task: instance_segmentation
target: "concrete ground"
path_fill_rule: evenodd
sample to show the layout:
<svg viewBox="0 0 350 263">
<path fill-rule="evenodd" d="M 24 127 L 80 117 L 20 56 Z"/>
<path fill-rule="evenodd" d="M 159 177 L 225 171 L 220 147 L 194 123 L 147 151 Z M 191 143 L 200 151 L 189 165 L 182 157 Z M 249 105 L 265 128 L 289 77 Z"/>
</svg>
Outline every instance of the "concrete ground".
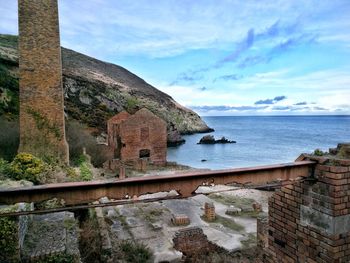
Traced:
<svg viewBox="0 0 350 263">
<path fill-rule="evenodd" d="M 272 192 L 268 192 L 251 189 L 240 189 L 236 187 L 224 186 L 215 186 L 211 187 L 201 187 L 196 191 L 202 193 L 190 198 L 184 199 L 173 199 L 148 203 L 139 203 L 131 205 L 124 205 L 113 207 L 107 207 L 103 209 L 106 221 L 109 222 L 109 232 L 112 240 L 128 240 L 141 242 L 148 246 L 153 252 L 155 256 L 154 262 L 168 261 L 171 262 L 179 262 L 182 256 L 182 252 L 176 251 L 173 247 L 173 237 L 178 230 L 188 227 L 200 227 L 210 241 L 229 251 L 235 251 L 247 246 L 250 243 L 255 244 L 256 229 L 256 213 L 251 213 L 232 216 L 225 213 L 229 207 L 238 206 L 242 204 L 246 206 L 252 202 L 257 202 L 262 205 L 263 213 L 268 211 L 267 201 Z M 216 213 L 221 219 L 214 222 L 206 222 L 202 217 L 204 213 L 203 207 L 206 202 L 210 202 L 214 204 Z M 176 214 L 184 214 L 188 216 L 190 220 L 189 226 L 174 226 L 171 221 L 172 216 Z M 175 191 L 170 193 L 161 193 L 145 196 L 141 199 L 149 198 L 160 197 L 167 195 L 176 195 Z"/>
</svg>

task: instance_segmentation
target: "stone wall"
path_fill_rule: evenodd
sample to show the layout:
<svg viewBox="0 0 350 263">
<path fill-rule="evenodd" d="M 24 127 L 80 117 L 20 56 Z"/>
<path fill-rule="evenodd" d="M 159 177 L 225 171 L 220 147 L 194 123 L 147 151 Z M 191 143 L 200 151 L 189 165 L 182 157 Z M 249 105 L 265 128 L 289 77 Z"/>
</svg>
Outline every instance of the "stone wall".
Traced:
<svg viewBox="0 0 350 263">
<path fill-rule="evenodd" d="M 62 80 L 61 51 L 59 34 L 58 11 L 57 0 L 18 0 L 19 20 L 19 74 L 20 78 L 19 82 L 20 88 L 20 144 L 19 151 L 24 152 L 28 152 L 38 156 L 50 156 L 57 157 L 68 164 L 68 146 L 65 137 L 65 127 Z"/>
<path fill-rule="evenodd" d="M 320 157 L 310 156 L 303 156 L 298 160 L 305 159 L 313 160 L 317 163 L 313 175 L 309 178 L 299 180 L 289 185 L 283 187 L 269 199 L 268 247 L 265 251 L 262 262 L 312 262 L 333 263 L 350 262 L 350 160 L 330 155 Z"/>
</svg>

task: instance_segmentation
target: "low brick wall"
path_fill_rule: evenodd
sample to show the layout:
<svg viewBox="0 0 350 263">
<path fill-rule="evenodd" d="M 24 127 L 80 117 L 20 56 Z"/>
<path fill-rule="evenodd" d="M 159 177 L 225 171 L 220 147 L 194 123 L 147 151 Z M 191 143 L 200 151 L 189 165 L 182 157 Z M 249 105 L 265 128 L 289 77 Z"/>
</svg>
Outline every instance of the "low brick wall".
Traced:
<svg viewBox="0 0 350 263">
<path fill-rule="evenodd" d="M 303 156 L 302 159 L 310 159 L 317 162 L 313 177 L 297 181 L 289 185 L 282 187 L 280 191 L 276 192 L 269 200 L 268 244 L 263 257 L 263 262 L 312 262 L 333 263 L 350 262 L 350 160 L 345 159 L 341 159 L 336 156 L 317 157 L 313 156 Z"/>
<path fill-rule="evenodd" d="M 190 227 L 188 228 L 182 229 L 177 232 L 176 233 L 173 239 L 175 249 L 182 252 L 186 256 L 190 257 L 194 257 L 197 255 L 201 255 L 206 254 L 213 251 L 220 252 L 226 251 L 223 248 L 219 247 L 215 244 L 211 243 L 207 238 L 202 229 L 197 227 Z"/>
</svg>

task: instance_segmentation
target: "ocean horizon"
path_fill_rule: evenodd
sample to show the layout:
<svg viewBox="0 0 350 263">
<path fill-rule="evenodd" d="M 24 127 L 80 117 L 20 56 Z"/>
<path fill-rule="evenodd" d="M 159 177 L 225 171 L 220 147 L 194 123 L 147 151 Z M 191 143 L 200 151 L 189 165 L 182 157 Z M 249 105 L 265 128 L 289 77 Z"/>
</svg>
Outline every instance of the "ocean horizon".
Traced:
<svg viewBox="0 0 350 263">
<path fill-rule="evenodd" d="M 350 115 L 258 115 L 254 116 L 249 115 L 245 116 L 202 116 L 202 119 L 216 131 L 209 133 L 203 133 L 183 136 L 187 143 L 174 148 L 168 148 L 168 161 L 173 161 L 178 163 L 196 168 L 213 169 L 224 169 L 265 165 L 293 162 L 301 153 L 312 153 L 316 148 L 326 152 L 330 148 L 336 147 L 338 143 L 345 142 L 350 142 Z M 234 144 L 221 144 L 209 145 L 197 144 L 202 137 L 207 134 L 211 134 L 217 139 L 224 137 L 237 142 Z"/>
</svg>

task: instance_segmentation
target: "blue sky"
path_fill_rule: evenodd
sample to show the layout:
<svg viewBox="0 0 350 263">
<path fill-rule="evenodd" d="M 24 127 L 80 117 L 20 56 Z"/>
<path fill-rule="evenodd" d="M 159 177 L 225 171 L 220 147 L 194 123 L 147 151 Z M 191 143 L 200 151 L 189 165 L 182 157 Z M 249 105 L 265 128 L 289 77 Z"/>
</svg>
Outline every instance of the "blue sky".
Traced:
<svg viewBox="0 0 350 263">
<path fill-rule="evenodd" d="M 161 0 L 59 0 L 61 40 L 62 45 L 91 56 L 123 66 L 159 89 L 167 93 L 180 103 L 191 108 L 202 115 L 243 115 L 350 114 L 350 0 L 246 0 Z M 0 0 L 0 33 L 17 34 L 17 0 Z"/>
</svg>

